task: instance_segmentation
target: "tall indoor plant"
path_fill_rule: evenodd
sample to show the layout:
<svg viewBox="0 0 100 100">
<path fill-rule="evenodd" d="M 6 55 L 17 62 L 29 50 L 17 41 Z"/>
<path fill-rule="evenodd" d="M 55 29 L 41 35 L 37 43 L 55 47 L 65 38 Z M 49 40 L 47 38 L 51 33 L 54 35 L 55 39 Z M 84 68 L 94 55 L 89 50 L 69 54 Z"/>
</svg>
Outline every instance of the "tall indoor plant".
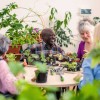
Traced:
<svg viewBox="0 0 100 100">
<path fill-rule="evenodd" d="M 56 34 L 57 40 L 58 45 L 68 47 L 68 44 L 74 44 L 72 43 L 70 38 L 73 37 L 71 29 L 68 27 L 68 24 L 71 19 L 71 15 L 72 17 L 71 12 L 65 12 L 65 16 L 63 20 L 57 19 L 56 16 L 57 12 L 58 12 L 56 8 L 51 8 L 50 17 L 49 15 L 49 19 L 50 23 L 49 21 L 49 26 L 54 30 Z"/>
</svg>

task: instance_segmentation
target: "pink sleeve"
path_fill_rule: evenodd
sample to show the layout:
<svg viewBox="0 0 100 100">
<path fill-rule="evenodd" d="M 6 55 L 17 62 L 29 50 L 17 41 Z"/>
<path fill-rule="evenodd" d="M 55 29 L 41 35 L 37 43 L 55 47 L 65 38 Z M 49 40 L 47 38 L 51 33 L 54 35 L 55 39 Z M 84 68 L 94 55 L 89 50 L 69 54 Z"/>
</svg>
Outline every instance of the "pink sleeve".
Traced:
<svg viewBox="0 0 100 100">
<path fill-rule="evenodd" d="M 17 90 L 15 84 L 15 83 L 17 80 L 15 76 L 11 73 L 8 66 L 6 62 L 2 60 L 1 62 L 0 60 L 0 80 L 2 84 L 2 91 L 6 92 L 7 91 L 11 93 L 12 94 L 17 94 Z"/>
</svg>

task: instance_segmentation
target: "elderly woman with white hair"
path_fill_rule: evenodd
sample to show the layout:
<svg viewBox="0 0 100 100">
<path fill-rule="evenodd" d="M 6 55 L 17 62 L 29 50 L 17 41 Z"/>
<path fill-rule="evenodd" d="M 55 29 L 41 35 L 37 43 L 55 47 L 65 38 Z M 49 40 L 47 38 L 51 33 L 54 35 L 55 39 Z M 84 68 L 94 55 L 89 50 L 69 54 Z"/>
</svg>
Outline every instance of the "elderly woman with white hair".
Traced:
<svg viewBox="0 0 100 100">
<path fill-rule="evenodd" d="M 79 45 L 77 54 L 79 59 L 81 60 L 83 56 L 85 53 L 90 51 L 92 47 L 93 39 L 94 26 L 92 21 L 90 19 L 84 18 L 86 19 L 81 20 L 78 25 L 78 28 L 80 36 L 82 39 L 82 40 Z"/>
<path fill-rule="evenodd" d="M 83 70 L 83 79 L 80 81 L 79 86 L 80 90 L 85 84 L 89 83 L 93 83 L 94 80 L 100 80 L 100 63 L 92 67 L 94 68 L 91 68 L 91 62 L 92 58 L 88 58 L 84 59 L 82 66 Z M 92 49 L 94 49 L 98 47 L 98 44 L 100 44 L 100 23 L 97 25 L 96 26 L 94 30 L 93 40 Z"/>
<path fill-rule="evenodd" d="M 3 95 L 7 94 L 11 94 L 14 95 L 18 93 L 17 89 L 16 88 L 15 83 L 17 80 L 15 76 L 11 73 L 9 67 L 6 62 L 3 58 L 5 57 L 5 55 L 9 48 L 10 40 L 6 37 L 5 36 L 0 34 L 0 94 L 5 94 Z"/>
</svg>

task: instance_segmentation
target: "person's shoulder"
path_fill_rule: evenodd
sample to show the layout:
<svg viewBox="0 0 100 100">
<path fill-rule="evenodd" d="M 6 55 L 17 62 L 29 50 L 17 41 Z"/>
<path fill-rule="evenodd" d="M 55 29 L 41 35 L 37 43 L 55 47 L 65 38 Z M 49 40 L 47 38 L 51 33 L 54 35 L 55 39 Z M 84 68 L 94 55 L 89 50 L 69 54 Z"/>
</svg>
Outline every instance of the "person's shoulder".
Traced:
<svg viewBox="0 0 100 100">
<path fill-rule="evenodd" d="M 43 42 L 40 42 L 36 43 L 32 45 L 31 44 L 31 48 L 36 48 L 41 46 L 42 44 L 43 46 Z"/>
<path fill-rule="evenodd" d="M 79 46 L 84 46 L 85 42 L 83 41 L 82 40 L 79 44 Z"/>
<path fill-rule="evenodd" d="M 78 44 L 82 45 L 85 44 L 85 43 L 86 42 L 82 41 Z"/>
<path fill-rule="evenodd" d="M 63 48 L 58 45 L 53 46 L 59 49 L 61 49 Z"/>
<path fill-rule="evenodd" d="M 0 64 L 4 64 L 2 63 L 6 64 L 6 61 L 4 60 L 0 60 Z"/>
<path fill-rule="evenodd" d="M 91 58 L 85 58 L 82 64 L 82 66 L 83 68 L 88 67 L 92 66 L 91 65 Z"/>
<path fill-rule="evenodd" d="M 0 60 L 0 67 L 5 66 L 7 66 L 7 62 L 4 60 Z"/>
</svg>

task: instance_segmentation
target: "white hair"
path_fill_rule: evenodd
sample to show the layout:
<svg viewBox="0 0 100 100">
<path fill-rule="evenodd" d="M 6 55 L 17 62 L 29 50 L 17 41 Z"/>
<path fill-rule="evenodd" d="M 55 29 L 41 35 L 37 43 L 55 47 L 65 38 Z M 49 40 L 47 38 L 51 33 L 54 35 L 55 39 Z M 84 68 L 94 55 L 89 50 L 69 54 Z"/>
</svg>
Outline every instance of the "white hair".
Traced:
<svg viewBox="0 0 100 100">
<path fill-rule="evenodd" d="M 88 31 L 88 32 L 93 33 L 94 31 L 94 26 L 91 21 L 90 23 L 90 20 L 86 19 L 85 19 L 84 19 L 80 21 L 78 27 L 79 32 L 80 34 Z"/>
</svg>

